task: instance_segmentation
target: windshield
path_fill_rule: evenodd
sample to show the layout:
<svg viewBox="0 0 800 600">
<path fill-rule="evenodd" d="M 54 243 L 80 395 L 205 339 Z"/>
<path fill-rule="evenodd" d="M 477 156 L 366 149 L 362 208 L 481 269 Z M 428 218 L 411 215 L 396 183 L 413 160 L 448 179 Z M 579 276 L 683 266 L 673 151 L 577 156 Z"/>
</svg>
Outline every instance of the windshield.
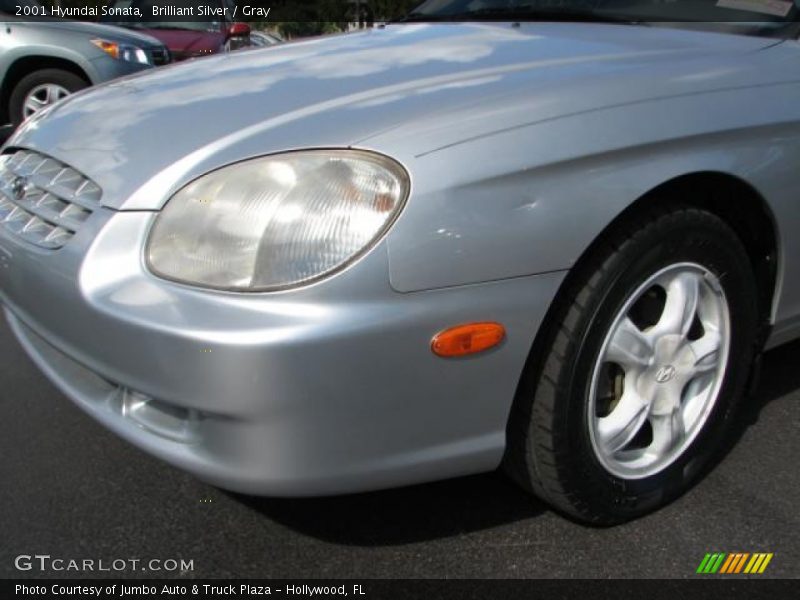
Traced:
<svg viewBox="0 0 800 600">
<path fill-rule="evenodd" d="M 174 0 L 168 4 L 160 0 L 112 0 L 108 5 L 113 9 L 118 9 L 121 15 L 123 9 L 138 9 L 143 18 L 123 18 L 115 15 L 112 9 L 107 16 L 101 17 L 103 22 L 131 28 L 148 29 L 165 29 L 199 31 L 220 31 L 220 21 L 204 21 L 195 19 L 200 13 L 201 6 L 207 12 L 209 6 L 213 6 L 214 3 L 207 0 Z M 180 20 L 160 20 L 160 16 L 167 17 L 180 17 Z"/>
<path fill-rule="evenodd" d="M 508 20 L 577 21 L 602 21 L 656 24 L 660 23 L 691 28 L 703 28 L 757 35 L 776 35 L 795 30 L 800 0 L 427 0 L 406 17 L 406 21 Z"/>
</svg>

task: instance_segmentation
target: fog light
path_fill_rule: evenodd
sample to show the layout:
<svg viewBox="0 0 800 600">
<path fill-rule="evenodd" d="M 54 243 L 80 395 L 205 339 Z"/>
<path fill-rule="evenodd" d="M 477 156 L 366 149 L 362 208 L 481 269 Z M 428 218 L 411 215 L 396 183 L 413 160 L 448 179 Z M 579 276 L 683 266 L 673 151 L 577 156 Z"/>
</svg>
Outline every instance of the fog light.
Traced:
<svg viewBox="0 0 800 600">
<path fill-rule="evenodd" d="M 120 393 L 120 411 L 123 416 L 149 432 L 164 438 L 183 443 L 190 443 L 196 440 L 197 434 L 197 428 L 201 415 L 198 411 L 177 406 L 162 402 L 137 391 L 121 388 Z"/>
</svg>

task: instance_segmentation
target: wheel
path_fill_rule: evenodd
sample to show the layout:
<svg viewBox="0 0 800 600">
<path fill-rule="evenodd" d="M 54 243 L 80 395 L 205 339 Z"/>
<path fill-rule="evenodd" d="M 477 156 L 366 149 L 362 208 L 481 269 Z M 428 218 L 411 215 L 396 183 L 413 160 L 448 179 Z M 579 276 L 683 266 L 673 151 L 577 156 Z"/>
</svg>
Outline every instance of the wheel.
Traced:
<svg viewBox="0 0 800 600">
<path fill-rule="evenodd" d="M 632 219 L 598 245 L 585 263 L 577 266 L 552 310 L 551 322 L 527 363 L 509 421 L 505 469 L 520 484 L 572 518 L 600 525 L 621 523 L 657 509 L 686 491 L 722 450 L 747 383 L 758 340 L 757 290 L 748 256 L 736 234 L 719 218 L 700 209 L 679 207 Z"/>
<path fill-rule="evenodd" d="M 85 80 L 71 72 L 60 69 L 42 69 L 33 72 L 22 78 L 13 89 L 9 101 L 9 117 L 14 125 L 18 125 L 36 112 L 75 92 L 85 88 L 89 85 Z"/>
</svg>

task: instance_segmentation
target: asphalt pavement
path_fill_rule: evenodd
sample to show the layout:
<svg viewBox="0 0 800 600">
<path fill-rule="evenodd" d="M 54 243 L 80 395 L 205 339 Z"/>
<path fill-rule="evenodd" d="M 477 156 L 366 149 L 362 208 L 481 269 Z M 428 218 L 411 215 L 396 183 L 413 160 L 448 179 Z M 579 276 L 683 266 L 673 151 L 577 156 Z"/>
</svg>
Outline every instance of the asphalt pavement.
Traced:
<svg viewBox="0 0 800 600">
<path fill-rule="evenodd" d="M 773 351 L 766 355 L 762 379 L 740 440 L 716 469 L 688 494 L 660 512 L 626 525 L 608 529 L 589 528 L 563 519 L 495 473 L 389 491 L 332 498 L 290 500 L 249 498 L 225 493 L 150 457 L 112 435 L 75 407 L 41 375 L 17 344 L 3 320 L 0 331 L 0 577 L 82 575 L 74 572 L 19 572 L 14 566 L 16 556 L 42 554 L 65 559 L 181 559 L 194 561 L 184 577 L 346 578 L 595 577 L 695 577 L 695 571 L 706 552 L 770 552 L 775 554 L 763 577 L 797 577 L 800 573 L 800 517 L 796 502 L 800 495 L 800 342 Z M 121 576 L 156 576 L 161 573 L 122 572 Z"/>
</svg>

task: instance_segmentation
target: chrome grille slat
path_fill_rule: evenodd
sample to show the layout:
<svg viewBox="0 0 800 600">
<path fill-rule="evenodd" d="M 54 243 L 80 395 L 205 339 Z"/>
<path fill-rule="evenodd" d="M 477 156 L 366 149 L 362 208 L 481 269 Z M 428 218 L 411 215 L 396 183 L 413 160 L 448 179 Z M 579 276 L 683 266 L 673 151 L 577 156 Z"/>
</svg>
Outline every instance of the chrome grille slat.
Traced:
<svg viewBox="0 0 800 600">
<path fill-rule="evenodd" d="M 14 153 L 0 157 L 0 224 L 8 231 L 27 241 L 43 248 L 54 249 L 60 248 L 73 236 L 100 205 L 102 192 L 96 184 L 73 168 L 51 157 L 28 150 L 20 150 Z"/>
<path fill-rule="evenodd" d="M 50 223 L 72 231 L 76 232 L 85 219 L 75 220 L 63 215 L 62 213 L 75 205 L 71 204 L 67 204 L 62 210 L 57 211 L 41 203 L 41 200 L 36 202 L 30 202 L 23 200 L 18 204 L 28 212 Z"/>
<path fill-rule="evenodd" d="M 34 174 L 29 177 L 29 181 L 35 186 L 41 189 L 51 193 L 59 198 L 71 203 L 79 205 L 88 210 L 95 210 L 99 205 L 92 198 L 79 196 L 75 192 L 77 191 L 58 183 L 54 183 L 45 176 L 41 176 Z M 97 197 L 99 201 L 99 193 Z"/>
</svg>

